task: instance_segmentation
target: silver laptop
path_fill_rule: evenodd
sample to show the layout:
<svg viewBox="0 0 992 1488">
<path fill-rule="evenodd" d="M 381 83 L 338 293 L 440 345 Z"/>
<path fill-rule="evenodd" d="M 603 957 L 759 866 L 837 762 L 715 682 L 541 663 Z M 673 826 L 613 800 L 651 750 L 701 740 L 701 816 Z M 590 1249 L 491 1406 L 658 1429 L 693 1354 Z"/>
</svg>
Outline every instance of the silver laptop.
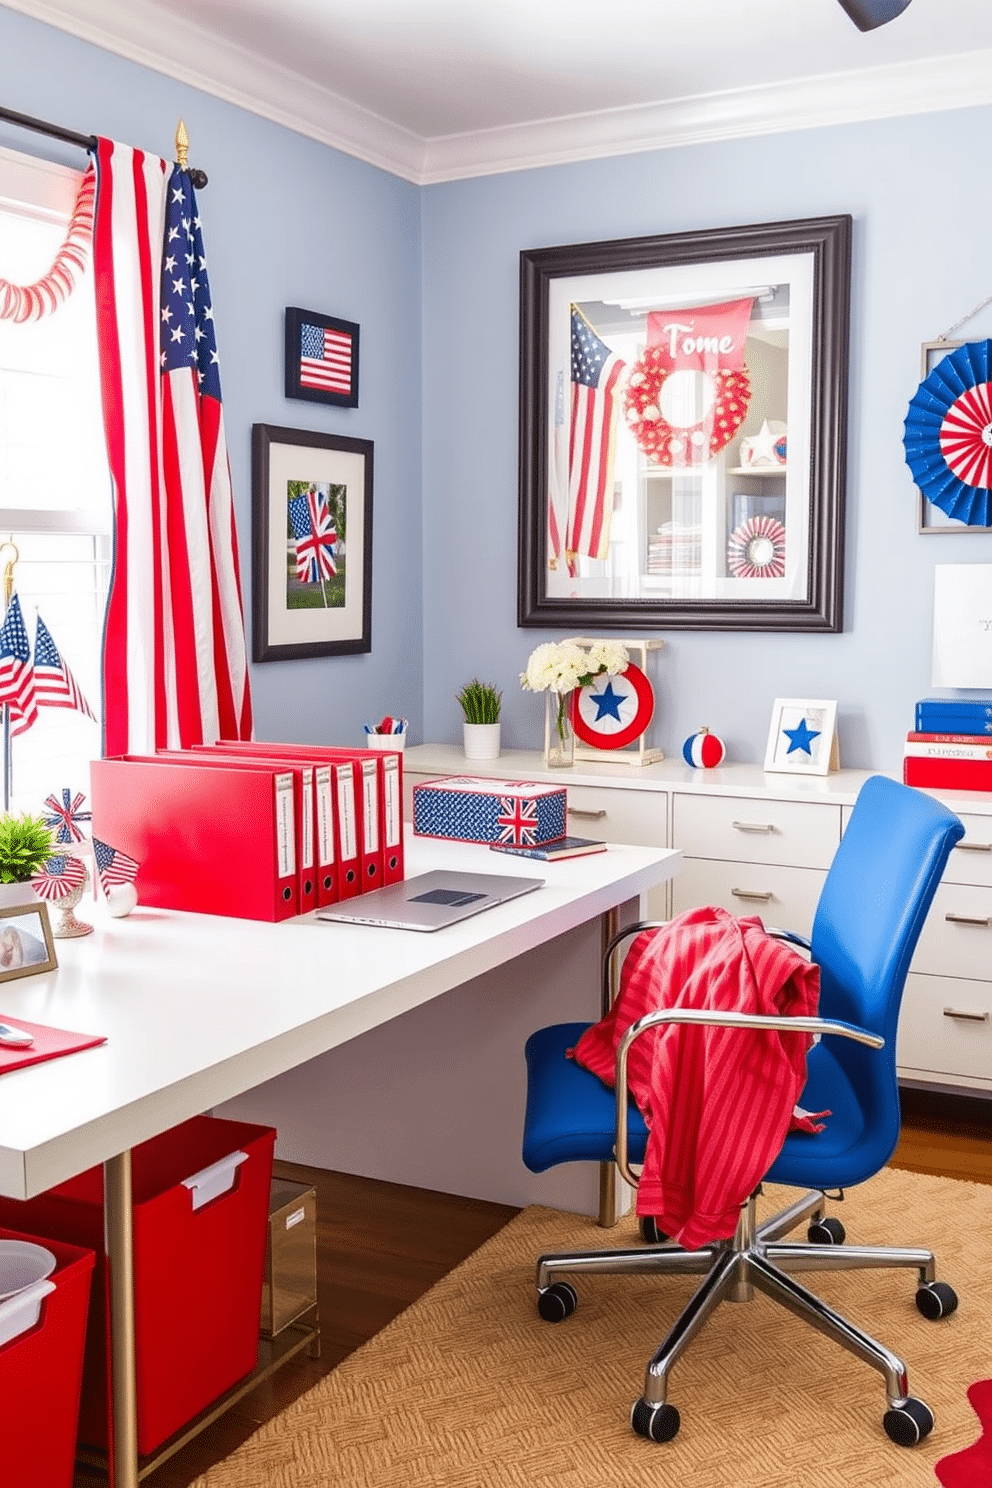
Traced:
<svg viewBox="0 0 992 1488">
<path fill-rule="evenodd" d="M 317 919 L 363 925 L 372 925 L 426 932 L 438 930 L 541 887 L 545 881 L 540 878 L 435 870 L 361 895 L 351 900 L 317 911 Z"/>
</svg>

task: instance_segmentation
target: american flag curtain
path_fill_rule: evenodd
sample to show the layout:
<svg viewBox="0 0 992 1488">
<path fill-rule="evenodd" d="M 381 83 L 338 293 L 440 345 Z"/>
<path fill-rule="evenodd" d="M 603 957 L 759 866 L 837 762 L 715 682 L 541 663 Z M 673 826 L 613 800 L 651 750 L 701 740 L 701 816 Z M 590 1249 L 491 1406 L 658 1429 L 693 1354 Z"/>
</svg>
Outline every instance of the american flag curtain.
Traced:
<svg viewBox="0 0 992 1488">
<path fill-rule="evenodd" d="M 614 491 L 614 457 L 619 384 L 626 365 L 599 337 L 574 305 L 571 312 L 571 420 L 569 458 L 569 509 L 566 545 L 570 572 L 574 572 L 574 557 L 579 554 L 599 559 L 605 558 L 609 547 Z"/>
<path fill-rule="evenodd" d="M 112 755 L 252 736 L 252 719 L 234 515 L 211 305 L 197 205 L 188 174 L 143 151 L 103 139 L 98 141 L 94 260 L 105 433 L 114 491 L 115 549 L 105 630 L 103 669 L 105 754 Z"/>
</svg>

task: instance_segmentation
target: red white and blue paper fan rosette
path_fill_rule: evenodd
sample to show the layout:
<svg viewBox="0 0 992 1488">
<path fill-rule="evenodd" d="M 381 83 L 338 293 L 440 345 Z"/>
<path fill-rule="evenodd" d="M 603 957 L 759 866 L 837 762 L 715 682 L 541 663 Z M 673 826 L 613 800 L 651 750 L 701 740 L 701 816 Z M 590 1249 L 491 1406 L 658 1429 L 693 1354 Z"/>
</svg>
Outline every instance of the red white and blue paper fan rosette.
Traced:
<svg viewBox="0 0 992 1488">
<path fill-rule="evenodd" d="M 601 674 L 585 687 L 574 691 L 572 702 L 572 721 L 576 738 L 597 749 L 611 750 L 621 748 L 637 740 L 648 728 L 654 712 L 654 694 L 649 680 L 640 668 L 630 662 L 623 673 L 616 675 Z"/>
<path fill-rule="evenodd" d="M 992 340 L 962 344 L 943 358 L 921 383 L 909 406 L 904 428 L 904 452 L 915 483 L 931 503 L 966 526 L 992 526 Z"/>
<path fill-rule="evenodd" d="M 728 544 L 727 564 L 730 575 L 740 578 L 783 578 L 785 571 L 786 533 L 783 524 L 775 518 L 762 515 L 742 521 L 731 535 Z"/>
<path fill-rule="evenodd" d="M 86 869 L 84 863 L 79 859 L 70 855 L 60 854 L 46 860 L 41 870 L 31 878 L 31 886 L 42 900 L 53 901 L 66 897 L 73 889 L 86 882 Z"/>
</svg>

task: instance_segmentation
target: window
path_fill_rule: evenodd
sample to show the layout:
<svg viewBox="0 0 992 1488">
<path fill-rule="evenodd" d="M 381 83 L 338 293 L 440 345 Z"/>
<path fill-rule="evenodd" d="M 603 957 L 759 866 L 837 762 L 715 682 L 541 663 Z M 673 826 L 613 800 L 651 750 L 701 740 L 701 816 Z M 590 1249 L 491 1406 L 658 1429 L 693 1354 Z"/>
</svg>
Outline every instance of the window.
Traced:
<svg viewBox="0 0 992 1488">
<path fill-rule="evenodd" d="M 92 275 L 89 268 L 65 302 L 41 320 L 18 323 L 0 318 L 0 544 L 0 564 L 18 554 L 13 577 L 31 639 L 38 612 L 98 719 L 100 715 L 100 651 L 111 554 L 111 489 L 104 448 Z M 16 284 L 30 284 L 46 274 L 65 237 L 82 173 L 0 148 L 0 277 Z M 77 710 L 41 708 L 37 724 L 11 740 L 11 807 L 39 811 L 46 794 L 64 787 L 89 793 L 88 761 L 100 753 L 100 727 Z"/>
</svg>

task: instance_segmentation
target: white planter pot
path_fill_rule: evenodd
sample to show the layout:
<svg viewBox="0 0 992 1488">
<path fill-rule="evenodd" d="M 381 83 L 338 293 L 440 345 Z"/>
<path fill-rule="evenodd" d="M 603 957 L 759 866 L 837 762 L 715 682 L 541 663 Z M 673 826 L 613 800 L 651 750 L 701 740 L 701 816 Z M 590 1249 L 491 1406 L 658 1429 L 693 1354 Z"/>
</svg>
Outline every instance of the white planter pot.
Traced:
<svg viewBox="0 0 992 1488">
<path fill-rule="evenodd" d="M 475 724 L 463 723 L 463 751 L 466 759 L 477 760 L 494 760 L 500 756 L 500 722 L 492 724 Z"/>
<path fill-rule="evenodd" d="M 41 902 L 30 882 L 7 883 L 0 883 L 0 910 L 21 905 Z"/>
</svg>

